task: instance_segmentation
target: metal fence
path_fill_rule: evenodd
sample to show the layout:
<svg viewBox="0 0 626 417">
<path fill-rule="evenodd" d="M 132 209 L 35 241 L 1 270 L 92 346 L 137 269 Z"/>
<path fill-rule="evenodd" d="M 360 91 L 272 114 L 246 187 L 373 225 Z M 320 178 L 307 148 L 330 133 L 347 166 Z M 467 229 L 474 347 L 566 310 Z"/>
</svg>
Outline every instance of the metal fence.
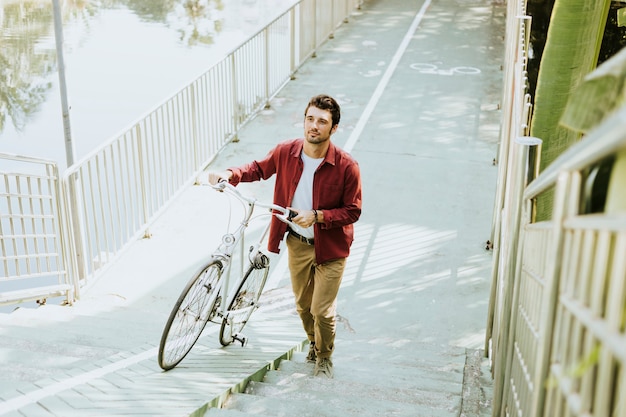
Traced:
<svg viewBox="0 0 626 417">
<path fill-rule="evenodd" d="M 519 226 L 519 212 L 521 193 L 525 184 L 523 175 L 519 173 L 523 168 L 526 147 L 516 144 L 516 139 L 527 136 L 529 132 L 529 119 L 531 110 L 530 97 L 526 89 L 526 71 L 530 17 L 525 15 L 525 1 L 511 1 L 507 5 L 506 43 L 504 65 L 504 79 L 501 133 L 498 156 L 498 179 L 494 203 L 492 232 L 490 241 L 493 247 L 492 283 L 487 323 L 485 352 L 492 351 L 495 356 L 500 356 L 500 342 L 502 338 L 506 339 L 510 308 L 510 286 L 509 277 L 512 273 L 516 255 L 517 233 Z"/>
<path fill-rule="evenodd" d="M 43 302 L 47 297 L 64 296 L 67 302 L 73 302 L 73 287 L 68 272 L 65 260 L 66 239 L 61 222 L 60 180 L 56 163 L 45 160 L 5 154 L 0 154 L 0 159 L 4 167 L 11 165 L 11 169 L 0 173 L 0 247 L 2 254 L 0 261 L 0 269 L 3 278 L 0 282 L 0 305 L 11 303 L 39 300 Z M 20 172 L 26 164 L 28 168 L 29 174 Z"/>
<path fill-rule="evenodd" d="M 530 106 L 526 92 L 525 71 L 529 17 L 525 16 L 522 1 L 508 4 L 507 60 L 501 141 L 498 190 L 496 194 L 492 237 L 494 246 L 493 279 L 487 327 L 486 350 L 491 358 L 494 381 L 493 415 L 529 417 L 578 416 L 626 416 L 626 212 L 603 207 L 589 210 L 589 195 L 610 194 L 597 182 L 599 168 L 608 166 L 619 152 L 626 153 L 626 106 L 562 155 L 537 177 L 539 142 L 527 137 Z M 550 220 L 535 222 L 535 200 L 544 192 L 554 192 L 554 211 Z M 620 174 L 614 166 L 607 176 L 614 182 Z"/>
<path fill-rule="evenodd" d="M 149 225 L 186 186 L 190 185 L 226 143 L 237 140 L 237 132 L 260 110 L 269 105 L 270 100 L 294 75 L 299 67 L 329 38 L 334 36 L 334 30 L 349 18 L 354 9 L 360 7 L 362 0 L 300 0 L 189 85 L 159 105 L 120 134 L 114 137 L 66 170 L 62 177 L 59 191 L 57 176 L 51 199 L 62 201 L 53 215 L 57 234 L 54 255 L 64 285 L 73 284 L 73 291 L 67 295 L 70 302 L 136 239 L 150 236 Z M 0 281 L 21 280 L 24 294 L 38 293 L 41 283 L 31 281 L 37 275 L 27 268 L 6 267 Z M 18 255 L 5 244 L 11 237 L 3 232 L 1 262 L 5 265 L 13 263 L 16 256 L 34 259 L 41 255 L 38 247 Z M 24 212 L 7 212 L 0 206 L 2 216 L 11 226 Z M 3 295 L 2 303 L 20 302 L 24 296 Z M 28 174 L 17 175 L 25 181 L 32 181 Z"/>
</svg>

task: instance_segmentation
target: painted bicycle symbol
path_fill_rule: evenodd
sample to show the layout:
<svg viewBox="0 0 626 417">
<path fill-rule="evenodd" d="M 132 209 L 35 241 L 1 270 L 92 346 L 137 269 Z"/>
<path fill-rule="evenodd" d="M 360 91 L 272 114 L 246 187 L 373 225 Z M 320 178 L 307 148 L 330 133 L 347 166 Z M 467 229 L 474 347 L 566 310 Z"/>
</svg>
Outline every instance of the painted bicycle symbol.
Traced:
<svg viewBox="0 0 626 417">
<path fill-rule="evenodd" d="M 457 75 L 475 75 L 481 73 L 480 69 L 473 67 L 463 66 L 459 66 L 445 69 L 441 68 L 434 64 L 422 63 L 414 63 L 410 65 L 410 68 L 415 70 L 423 74 L 444 75 L 448 76 Z"/>
</svg>

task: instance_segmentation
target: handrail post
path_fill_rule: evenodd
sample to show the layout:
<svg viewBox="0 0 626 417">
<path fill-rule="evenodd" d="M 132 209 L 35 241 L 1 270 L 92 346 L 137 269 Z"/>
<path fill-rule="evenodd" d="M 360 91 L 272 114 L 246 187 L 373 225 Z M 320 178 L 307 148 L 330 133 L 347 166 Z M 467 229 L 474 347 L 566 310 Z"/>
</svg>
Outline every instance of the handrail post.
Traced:
<svg viewBox="0 0 626 417">
<path fill-rule="evenodd" d="M 269 99 L 270 95 L 270 41 L 270 37 L 269 26 L 264 29 L 264 59 L 265 63 L 264 68 L 265 92 L 264 90 L 265 105 L 265 109 L 269 109 L 270 107 Z"/>
<path fill-rule="evenodd" d="M 497 295 L 498 277 L 499 273 L 502 224 L 506 222 L 507 210 L 505 200 L 508 178 L 511 172 L 511 163 L 509 159 L 511 143 L 517 135 L 521 123 L 526 130 L 528 126 L 527 120 L 522 120 L 517 101 L 520 94 L 525 90 L 525 86 L 519 81 L 526 69 L 525 43 L 517 47 L 523 37 L 525 24 L 530 17 L 518 15 L 518 4 L 511 2 L 507 6 L 506 45 L 504 74 L 503 117 L 497 156 L 493 163 L 498 165 L 498 176 L 500 180 L 495 193 L 491 232 L 489 242 L 493 251 L 493 255 L 490 298 L 487 319 L 485 342 L 484 348 L 485 356 L 489 356 L 489 341 L 495 349 L 493 335 L 497 331 L 495 314 L 499 303 Z M 523 107 L 522 112 L 530 109 Z"/>
<path fill-rule="evenodd" d="M 507 289 L 504 293 L 505 298 L 503 312 L 504 318 L 502 322 L 502 337 L 498 345 L 499 351 L 496 370 L 501 378 L 500 382 L 494 383 L 494 410 L 500 408 L 501 416 L 507 403 L 503 399 L 503 394 L 509 385 L 513 354 L 513 344 L 515 337 L 517 318 L 516 306 L 518 302 L 521 271 L 523 226 L 522 217 L 524 204 L 523 199 L 523 192 L 528 183 L 529 173 L 535 170 L 536 157 L 532 162 L 529 158 L 530 153 L 534 154 L 543 141 L 533 137 L 517 137 L 515 143 L 516 152 L 515 167 L 512 173 L 515 179 L 512 185 L 512 193 L 511 204 L 512 212 L 509 237 L 510 249 L 505 255 L 503 273 L 504 279 L 508 280 Z M 501 402 L 499 407 L 495 406 L 495 402 Z M 502 373 L 501 367 L 505 368 Z"/>
<path fill-rule="evenodd" d="M 82 222 L 78 203 L 81 199 L 77 198 L 78 190 L 78 180 L 79 182 L 78 171 L 67 177 L 66 189 L 65 190 L 67 204 L 65 210 L 65 217 L 69 219 L 68 226 L 70 230 L 68 231 L 69 259 L 71 266 L 73 284 L 76 298 L 80 298 L 80 279 L 86 279 L 87 273 L 84 243 L 82 236 Z"/>
<path fill-rule="evenodd" d="M 235 53 L 230 55 L 231 61 L 231 89 L 233 97 L 233 113 L 234 123 L 233 127 L 234 129 L 235 135 L 232 140 L 234 142 L 239 142 L 237 133 L 240 123 L 240 113 L 238 99 L 238 90 L 237 77 Z"/>
<path fill-rule="evenodd" d="M 333 39 L 334 37 L 335 23 L 335 10 L 336 4 L 335 2 L 331 2 L 330 21 L 331 22 L 330 29 L 330 33 L 328 36 L 329 39 Z"/>
<path fill-rule="evenodd" d="M 137 145 L 139 174 L 140 195 L 142 204 L 143 224 L 148 224 L 148 219 L 149 221 L 147 190 L 146 183 L 147 179 L 146 170 L 144 164 L 148 162 L 148 157 L 144 158 L 144 153 L 142 135 L 140 124 L 136 126 Z M 144 238 L 148 238 L 151 236 L 148 225 L 144 233 Z"/>
<path fill-rule="evenodd" d="M 194 150 L 195 165 L 196 167 L 201 166 L 202 156 L 200 150 L 198 130 L 199 130 L 198 125 L 197 108 L 198 104 L 196 99 L 195 84 L 190 84 L 191 120 L 191 126 L 192 142 Z"/>
<path fill-rule="evenodd" d="M 311 57 L 315 58 L 317 56 L 316 52 L 319 46 L 317 32 L 318 32 L 317 17 L 317 4 L 316 0 L 312 0 L 312 7 L 313 11 L 312 15 L 313 23 L 311 27 L 311 29 L 313 33 L 313 51 Z"/>
<path fill-rule="evenodd" d="M 290 79 L 293 80 L 295 79 L 296 62 L 296 19 L 295 12 L 296 8 L 294 7 L 290 9 Z"/>
<path fill-rule="evenodd" d="M 61 254 L 60 258 L 65 272 L 65 277 L 64 284 L 68 284 L 72 287 L 71 294 L 69 291 L 66 295 L 67 302 L 72 305 L 77 296 L 77 286 L 78 282 L 75 279 L 74 259 L 71 252 L 71 237 L 69 227 L 69 222 L 67 222 L 64 204 L 65 200 L 64 196 L 62 179 L 60 178 L 58 168 L 56 164 L 45 164 L 47 179 L 52 178 L 53 186 L 49 190 L 55 194 L 54 203 L 55 217 L 59 219 L 57 227 L 57 235 L 60 239 L 59 244 Z"/>
<path fill-rule="evenodd" d="M 504 237 L 502 241 L 498 279 L 500 289 L 499 293 L 503 294 L 502 307 L 498 317 L 500 325 L 496 335 L 494 371 L 494 387 L 493 410 L 497 410 L 507 403 L 502 398 L 508 383 L 506 376 L 510 360 L 510 348 L 509 343 L 511 332 L 510 323 L 515 320 L 513 309 L 513 295 L 517 284 L 516 279 L 518 244 L 520 232 L 520 225 L 523 194 L 526 183 L 527 162 L 529 145 L 537 143 L 538 139 L 534 138 L 521 137 L 516 139 L 512 151 L 511 167 L 507 180 L 506 204 L 508 208 L 508 214 L 503 227 Z"/>
</svg>

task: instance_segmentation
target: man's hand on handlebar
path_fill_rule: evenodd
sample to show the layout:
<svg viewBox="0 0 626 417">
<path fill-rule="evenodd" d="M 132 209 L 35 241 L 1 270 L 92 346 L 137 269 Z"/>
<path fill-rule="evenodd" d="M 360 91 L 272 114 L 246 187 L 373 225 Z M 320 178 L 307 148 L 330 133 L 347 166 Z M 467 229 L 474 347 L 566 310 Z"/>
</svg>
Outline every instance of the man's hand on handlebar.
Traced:
<svg viewBox="0 0 626 417">
<path fill-rule="evenodd" d="M 278 206 L 269 206 L 265 205 L 265 207 L 269 207 L 281 213 L 278 217 L 283 221 L 289 223 L 293 223 L 303 228 L 307 228 L 313 225 L 317 222 L 315 211 L 311 210 L 305 210 L 290 208 L 292 207 L 285 208 Z M 218 186 L 219 183 L 224 182 L 229 182 L 233 175 L 233 172 L 229 170 L 221 171 L 208 172 L 208 183 L 219 191 L 223 191 L 224 187 L 222 186 Z M 245 202 L 250 200 L 244 196 L 239 195 Z"/>
<path fill-rule="evenodd" d="M 224 170 L 226 171 L 214 172 L 209 172 L 208 175 L 208 180 L 211 185 L 215 185 L 222 181 L 224 181 L 228 182 L 232 176 L 233 175 L 232 171 L 228 170 Z"/>
</svg>

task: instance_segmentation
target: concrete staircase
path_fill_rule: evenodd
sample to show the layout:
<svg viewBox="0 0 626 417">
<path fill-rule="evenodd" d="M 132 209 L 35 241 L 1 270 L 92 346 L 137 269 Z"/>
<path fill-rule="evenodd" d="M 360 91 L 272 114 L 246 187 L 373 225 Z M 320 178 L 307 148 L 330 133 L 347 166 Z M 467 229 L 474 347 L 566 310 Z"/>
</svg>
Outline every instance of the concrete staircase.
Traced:
<svg viewBox="0 0 626 417">
<path fill-rule="evenodd" d="M 402 346 L 390 341 L 339 340 L 334 358 L 334 379 L 313 376 L 313 365 L 305 362 L 306 352 L 296 352 L 290 360 L 283 360 L 277 369 L 268 372 L 261 382 L 250 381 L 243 393 L 231 394 L 220 409 L 210 408 L 204 416 L 276 416 L 293 417 L 405 416 L 409 417 L 488 416 L 485 388 L 484 381 L 479 381 L 482 373 L 482 356 L 480 352 L 447 346 L 408 343 Z"/>
</svg>

